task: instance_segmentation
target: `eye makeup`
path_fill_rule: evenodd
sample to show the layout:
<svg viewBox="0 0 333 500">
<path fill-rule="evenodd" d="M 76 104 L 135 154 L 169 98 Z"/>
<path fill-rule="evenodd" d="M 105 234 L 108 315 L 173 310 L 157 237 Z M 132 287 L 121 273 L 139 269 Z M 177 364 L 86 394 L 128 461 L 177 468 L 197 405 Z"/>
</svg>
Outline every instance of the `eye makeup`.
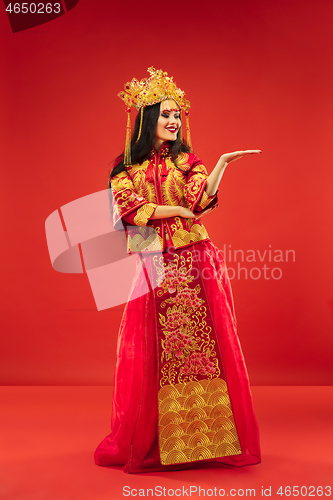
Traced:
<svg viewBox="0 0 333 500">
<path fill-rule="evenodd" d="M 161 111 L 161 116 L 166 117 L 164 118 L 169 118 L 170 114 L 170 112 L 174 112 L 174 117 L 175 119 L 179 119 L 180 117 L 180 113 L 178 109 L 169 109 L 171 110 L 167 110 Z"/>
</svg>

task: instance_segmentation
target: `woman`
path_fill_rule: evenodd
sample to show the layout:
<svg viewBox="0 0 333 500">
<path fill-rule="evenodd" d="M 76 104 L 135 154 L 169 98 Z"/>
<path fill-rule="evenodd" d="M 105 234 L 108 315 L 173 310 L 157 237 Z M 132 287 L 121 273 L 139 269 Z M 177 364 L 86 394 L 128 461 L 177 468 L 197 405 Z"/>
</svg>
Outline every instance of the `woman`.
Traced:
<svg viewBox="0 0 333 500">
<path fill-rule="evenodd" d="M 95 450 L 96 465 L 124 465 L 124 473 L 185 469 L 206 462 L 216 462 L 231 466 L 241 466 L 260 462 L 259 434 L 253 408 L 246 368 L 236 332 L 236 321 L 231 288 L 223 256 L 212 243 L 200 219 L 205 214 L 217 207 L 217 188 L 227 165 L 243 156 L 262 152 L 258 150 L 239 151 L 222 155 L 210 176 L 200 160 L 191 151 L 188 118 L 189 103 L 182 92 L 165 72 L 149 68 L 150 77 L 139 82 L 135 79 L 125 85 L 125 91 L 119 94 L 129 108 L 133 106 L 139 110 L 131 142 L 129 118 L 125 151 L 116 161 L 109 180 L 114 199 L 114 223 L 116 228 L 126 226 L 129 252 L 137 252 L 140 258 L 131 298 L 125 308 L 118 339 L 111 427 L 112 431 Z M 185 111 L 187 126 L 187 145 L 182 136 L 181 111 Z"/>
</svg>

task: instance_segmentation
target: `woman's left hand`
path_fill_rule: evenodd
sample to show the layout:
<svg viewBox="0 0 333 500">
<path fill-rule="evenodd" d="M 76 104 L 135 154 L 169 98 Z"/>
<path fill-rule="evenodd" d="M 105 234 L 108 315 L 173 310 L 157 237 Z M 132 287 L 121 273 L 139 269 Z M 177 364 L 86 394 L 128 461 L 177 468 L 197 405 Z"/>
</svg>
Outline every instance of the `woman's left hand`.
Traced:
<svg viewBox="0 0 333 500">
<path fill-rule="evenodd" d="M 259 150 L 246 150 L 242 151 L 237 151 L 230 153 L 223 154 L 220 158 L 220 162 L 221 160 L 225 165 L 225 166 L 233 161 L 235 161 L 246 155 L 253 154 L 259 154 L 263 151 Z"/>
<path fill-rule="evenodd" d="M 207 179 L 207 183 L 205 188 L 207 195 L 211 196 L 215 194 L 217 190 L 222 177 L 225 170 L 228 164 L 239 159 L 244 156 L 251 154 L 258 154 L 262 152 L 261 150 L 246 150 L 242 151 L 237 151 L 230 153 L 223 154 L 218 161 L 215 167 Z"/>
</svg>

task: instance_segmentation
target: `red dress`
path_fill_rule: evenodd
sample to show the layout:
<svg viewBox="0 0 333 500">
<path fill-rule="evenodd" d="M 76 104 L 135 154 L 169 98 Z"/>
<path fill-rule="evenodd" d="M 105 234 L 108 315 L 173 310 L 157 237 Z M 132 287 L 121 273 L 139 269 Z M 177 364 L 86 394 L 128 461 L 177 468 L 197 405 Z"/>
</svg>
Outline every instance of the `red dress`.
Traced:
<svg viewBox="0 0 333 500">
<path fill-rule="evenodd" d="M 254 412 L 246 367 L 237 335 L 233 298 L 223 254 L 206 237 L 176 249 L 171 238 L 164 242 L 163 253 L 141 251 L 138 255 L 138 266 L 132 292 L 135 299 L 127 301 L 118 338 L 111 425 L 111 433 L 100 443 L 95 452 L 95 463 L 102 466 L 124 465 L 124 472 L 130 473 L 154 471 L 181 470 L 201 463 L 214 462 L 237 467 L 260 462 L 259 432 Z M 205 205 L 216 204 L 216 197 L 211 197 Z M 193 209 L 200 203 L 200 197 Z"/>
</svg>

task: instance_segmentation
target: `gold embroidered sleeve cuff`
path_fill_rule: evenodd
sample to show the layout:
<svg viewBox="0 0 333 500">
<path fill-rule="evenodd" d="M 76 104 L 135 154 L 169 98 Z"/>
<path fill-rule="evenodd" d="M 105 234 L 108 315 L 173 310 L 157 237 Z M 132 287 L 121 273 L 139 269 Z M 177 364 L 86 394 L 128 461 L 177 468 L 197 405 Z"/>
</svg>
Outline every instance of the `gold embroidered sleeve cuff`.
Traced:
<svg viewBox="0 0 333 500">
<path fill-rule="evenodd" d="M 218 195 L 217 197 L 218 190 L 214 195 L 210 196 L 209 196 L 205 190 L 204 190 L 200 199 L 196 205 L 194 209 L 194 213 L 200 213 L 200 215 L 209 211 L 218 206 Z"/>
<path fill-rule="evenodd" d="M 148 221 L 154 212 L 157 206 L 157 204 L 153 203 L 147 203 L 138 208 L 137 212 L 133 220 L 135 225 L 142 226 L 143 226 L 147 225 Z"/>
</svg>

